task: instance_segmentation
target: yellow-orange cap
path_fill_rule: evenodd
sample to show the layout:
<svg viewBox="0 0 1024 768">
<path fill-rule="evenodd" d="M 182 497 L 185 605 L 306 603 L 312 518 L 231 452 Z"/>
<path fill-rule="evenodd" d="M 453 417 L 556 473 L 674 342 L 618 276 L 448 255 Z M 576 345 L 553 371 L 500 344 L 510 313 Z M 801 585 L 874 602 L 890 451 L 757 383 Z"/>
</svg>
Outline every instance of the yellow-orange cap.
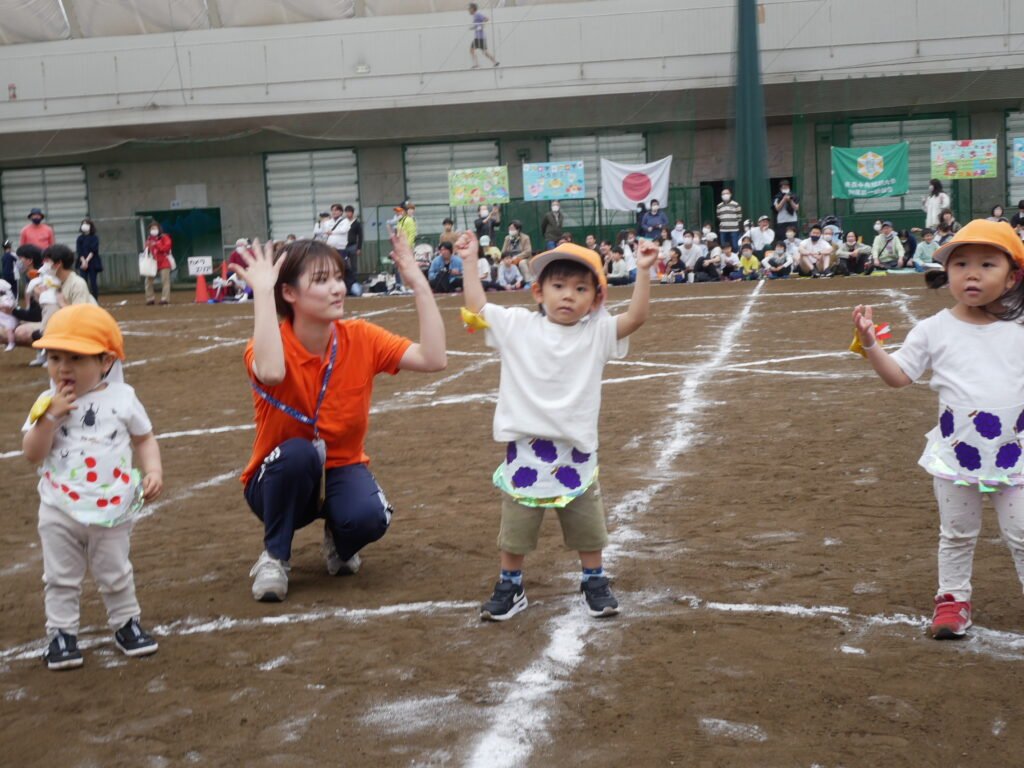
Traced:
<svg viewBox="0 0 1024 768">
<path fill-rule="evenodd" d="M 569 260 L 582 264 L 590 269 L 595 275 L 603 292 L 607 291 L 607 281 L 601 257 L 592 249 L 572 243 L 564 243 L 551 250 L 546 251 L 532 258 L 529 263 L 532 274 L 538 279 L 546 266 L 553 261 L 560 260 Z"/>
<path fill-rule="evenodd" d="M 98 306 L 90 304 L 81 304 L 63 307 L 50 318 L 43 336 L 32 345 L 36 349 L 58 350 L 87 355 L 110 353 L 123 361 L 125 357 L 123 338 L 117 322 L 110 313 Z"/>
<path fill-rule="evenodd" d="M 938 249 L 932 258 L 944 266 L 950 254 L 958 247 L 969 244 L 979 244 L 992 246 L 1006 253 L 1015 263 L 1019 269 L 1024 269 L 1024 244 L 1013 228 L 1007 223 L 976 219 L 963 226 L 950 241 Z"/>
</svg>

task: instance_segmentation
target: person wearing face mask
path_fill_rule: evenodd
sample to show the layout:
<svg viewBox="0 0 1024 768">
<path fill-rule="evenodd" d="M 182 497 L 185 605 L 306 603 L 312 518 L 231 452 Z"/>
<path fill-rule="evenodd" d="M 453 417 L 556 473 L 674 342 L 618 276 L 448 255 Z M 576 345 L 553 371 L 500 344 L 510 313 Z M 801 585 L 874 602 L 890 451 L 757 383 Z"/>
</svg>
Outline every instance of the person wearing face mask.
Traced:
<svg viewBox="0 0 1024 768">
<path fill-rule="evenodd" d="M 492 242 L 495 241 L 495 232 L 500 225 L 501 220 L 500 209 L 497 205 L 490 208 L 486 205 L 481 205 L 478 210 L 478 216 L 474 222 L 475 232 L 478 239 L 486 235 Z"/>
<path fill-rule="evenodd" d="M 686 230 L 683 237 L 682 244 L 678 247 L 681 260 L 685 268 L 687 273 L 692 273 L 698 259 L 707 254 L 707 248 L 697 240 L 693 231 Z"/>
<path fill-rule="evenodd" d="M 750 231 L 751 242 L 754 253 L 759 259 L 763 259 L 766 251 L 771 248 L 775 240 L 775 232 L 770 226 L 770 221 L 767 215 L 763 215 L 758 218 L 757 226 Z"/>
<path fill-rule="evenodd" d="M 929 187 L 928 194 L 922 198 L 922 209 L 926 214 L 925 226 L 931 228 L 935 227 L 939 222 L 941 213 L 943 209 L 950 208 L 951 204 L 950 196 L 943 190 L 943 186 L 940 180 L 932 178 L 929 182 Z"/>
<path fill-rule="evenodd" d="M 91 295 L 98 300 L 98 274 L 104 270 L 99 252 L 99 240 L 94 223 L 88 218 L 84 218 L 80 227 L 81 234 L 78 235 L 76 242 L 76 251 L 79 274 L 87 281 Z"/>
<path fill-rule="evenodd" d="M 529 284 L 533 278 L 529 271 L 528 262 L 532 254 L 532 245 L 529 235 L 522 231 L 522 222 L 514 219 L 509 225 L 507 235 L 504 240 L 500 254 L 500 258 L 511 257 L 511 263 L 520 270 L 524 282 Z"/>
<path fill-rule="evenodd" d="M 872 246 L 872 263 L 874 268 L 885 270 L 897 268 L 898 264 L 904 260 L 904 251 L 903 246 L 893 229 L 891 221 L 882 222 L 881 231 L 876 237 Z"/>
<path fill-rule="evenodd" d="M 722 243 L 729 241 L 735 251 L 738 246 L 740 225 L 742 221 L 742 206 L 732 198 L 732 194 L 730 188 L 723 188 L 721 195 L 721 201 L 716 208 L 716 212 L 719 224 L 719 239 Z"/>
<path fill-rule="evenodd" d="M 171 277 L 172 265 L 171 261 L 172 241 L 171 237 L 162 231 L 160 224 L 154 220 L 149 225 L 145 248 L 156 261 L 162 288 L 160 304 L 166 305 L 170 304 L 171 290 Z M 151 305 L 155 304 L 154 283 L 155 277 L 146 276 L 145 281 L 146 304 Z"/>
<path fill-rule="evenodd" d="M 667 227 L 668 223 L 668 217 L 661 209 L 659 200 L 652 199 L 648 210 L 641 218 L 639 229 L 639 236 L 652 240 L 658 237 L 662 228 Z"/>
<path fill-rule="evenodd" d="M 766 257 L 762 262 L 764 277 L 768 279 L 780 279 L 789 277 L 792 271 L 793 261 L 787 252 L 785 244 L 781 242 L 775 244 L 774 249 L 766 253 Z"/>
<path fill-rule="evenodd" d="M 563 234 L 564 218 L 559 201 L 552 201 L 550 209 L 545 215 L 541 224 L 542 236 L 546 244 L 546 248 L 550 250 L 555 248 L 557 243 Z"/>
<path fill-rule="evenodd" d="M 869 274 L 873 271 L 872 248 L 860 242 L 856 233 L 850 230 L 836 252 L 837 261 L 835 274 L 846 276 L 853 274 Z"/>
<path fill-rule="evenodd" d="M 772 206 L 776 213 L 776 222 L 780 230 L 784 230 L 788 224 L 797 225 L 800 205 L 799 199 L 792 191 L 789 180 L 783 180 L 780 185 L 779 191 L 772 200 Z"/>
<path fill-rule="evenodd" d="M 682 219 L 677 219 L 671 233 L 672 246 L 678 247 L 682 245 L 684 237 L 685 237 L 686 229 L 685 225 Z"/>
<path fill-rule="evenodd" d="M 45 214 L 38 208 L 33 208 L 28 216 L 29 223 L 23 227 L 20 233 L 19 245 L 32 244 L 42 251 L 56 243 L 54 232 L 50 226 L 44 223 Z"/>
<path fill-rule="evenodd" d="M 799 246 L 799 259 L 796 264 L 796 269 L 800 276 L 817 278 L 828 274 L 831 265 L 832 255 L 832 245 L 822 238 L 822 228 L 816 224 L 811 227 L 808 238 L 802 241 Z"/>
</svg>

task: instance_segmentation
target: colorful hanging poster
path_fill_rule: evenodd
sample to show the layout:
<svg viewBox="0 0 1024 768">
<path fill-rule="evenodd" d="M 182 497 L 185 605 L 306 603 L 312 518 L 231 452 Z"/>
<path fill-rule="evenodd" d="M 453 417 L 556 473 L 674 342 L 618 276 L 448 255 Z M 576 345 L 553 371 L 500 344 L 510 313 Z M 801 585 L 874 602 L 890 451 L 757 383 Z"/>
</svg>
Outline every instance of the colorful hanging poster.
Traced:
<svg viewBox="0 0 1024 768">
<path fill-rule="evenodd" d="M 584 161 L 576 161 L 535 163 L 523 163 L 523 180 L 524 200 L 529 201 L 569 199 L 581 199 L 585 197 Z"/>
<path fill-rule="evenodd" d="M 449 201 L 451 206 L 472 206 L 482 204 L 509 203 L 508 166 L 477 168 L 453 170 L 448 171 Z"/>
<path fill-rule="evenodd" d="M 871 198 L 903 195 L 907 193 L 909 186 L 909 143 L 871 147 L 851 148 L 831 147 L 832 172 L 832 197 L 836 199 Z"/>
<path fill-rule="evenodd" d="M 1024 137 L 1013 139 L 1013 175 L 1016 177 L 1024 176 Z"/>
<path fill-rule="evenodd" d="M 961 179 L 994 178 L 998 176 L 997 139 L 981 139 L 931 142 L 931 174 L 933 178 L 944 179 Z"/>
</svg>

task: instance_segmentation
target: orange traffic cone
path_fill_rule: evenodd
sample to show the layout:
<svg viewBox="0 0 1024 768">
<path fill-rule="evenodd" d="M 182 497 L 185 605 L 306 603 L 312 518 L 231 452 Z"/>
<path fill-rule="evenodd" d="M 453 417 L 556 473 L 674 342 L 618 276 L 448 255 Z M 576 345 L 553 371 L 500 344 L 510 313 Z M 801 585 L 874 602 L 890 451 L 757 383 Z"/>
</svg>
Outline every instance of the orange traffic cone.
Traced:
<svg viewBox="0 0 1024 768">
<path fill-rule="evenodd" d="M 199 275 L 197 279 L 195 299 L 195 303 L 210 303 L 210 297 L 205 277 L 204 275 Z"/>
<path fill-rule="evenodd" d="M 221 265 L 221 279 L 226 282 L 228 279 L 228 261 L 224 260 Z"/>
</svg>

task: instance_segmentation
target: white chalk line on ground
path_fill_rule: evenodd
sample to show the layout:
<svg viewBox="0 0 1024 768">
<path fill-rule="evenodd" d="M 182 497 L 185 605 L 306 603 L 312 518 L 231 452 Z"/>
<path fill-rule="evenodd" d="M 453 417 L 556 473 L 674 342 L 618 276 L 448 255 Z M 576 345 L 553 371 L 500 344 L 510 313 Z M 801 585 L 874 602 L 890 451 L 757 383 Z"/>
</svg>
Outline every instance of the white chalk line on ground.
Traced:
<svg viewBox="0 0 1024 768">
<path fill-rule="evenodd" d="M 594 623 L 582 610 L 576 609 L 549 622 L 551 639 L 538 658 L 518 675 L 506 697 L 494 708 L 490 726 L 476 739 L 467 763 L 471 768 L 498 768 L 522 765 L 527 761 L 536 743 L 546 739 L 555 691 L 564 686 L 582 660 Z M 661 442 L 657 465 L 660 476 L 664 476 L 680 454 L 691 446 L 697 438 L 696 421 L 706 404 L 697 401 L 698 391 L 732 352 L 737 335 L 746 321 L 764 285 L 759 282 L 746 299 L 740 312 L 719 336 L 717 347 L 709 359 L 687 374 L 671 408 L 674 417 L 669 423 L 669 437 Z M 663 481 L 651 485 L 639 492 L 631 492 L 613 508 L 611 517 L 624 522 L 639 508 L 648 504 L 667 484 Z M 605 549 L 605 560 L 611 562 L 620 551 L 616 546 Z M 616 537 L 632 531 L 616 531 Z"/>
<path fill-rule="evenodd" d="M 346 621 L 356 623 L 374 619 L 413 614 L 429 615 L 442 612 L 467 611 L 479 605 L 474 602 L 438 601 L 424 601 L 362 609 L 352 608 L 341 608 L 314 610 L 298 613 L 275 614 L 254 619 L 241 619 L 224 616 L 209 619 L 192 617 L 154 626 L 150 631 L 158 637 L 185 636 L 216 633 L 232 630 L 244 630 L 330 620 Z M 43 641 L 37 640 L 0 651 L 0 663 L 37 658 L 44 648 Z M 79 646 L 84 649 L 112 643 L 111 637 L 100 629 L 89 627 L 80 631 Z"/>
</svg>

